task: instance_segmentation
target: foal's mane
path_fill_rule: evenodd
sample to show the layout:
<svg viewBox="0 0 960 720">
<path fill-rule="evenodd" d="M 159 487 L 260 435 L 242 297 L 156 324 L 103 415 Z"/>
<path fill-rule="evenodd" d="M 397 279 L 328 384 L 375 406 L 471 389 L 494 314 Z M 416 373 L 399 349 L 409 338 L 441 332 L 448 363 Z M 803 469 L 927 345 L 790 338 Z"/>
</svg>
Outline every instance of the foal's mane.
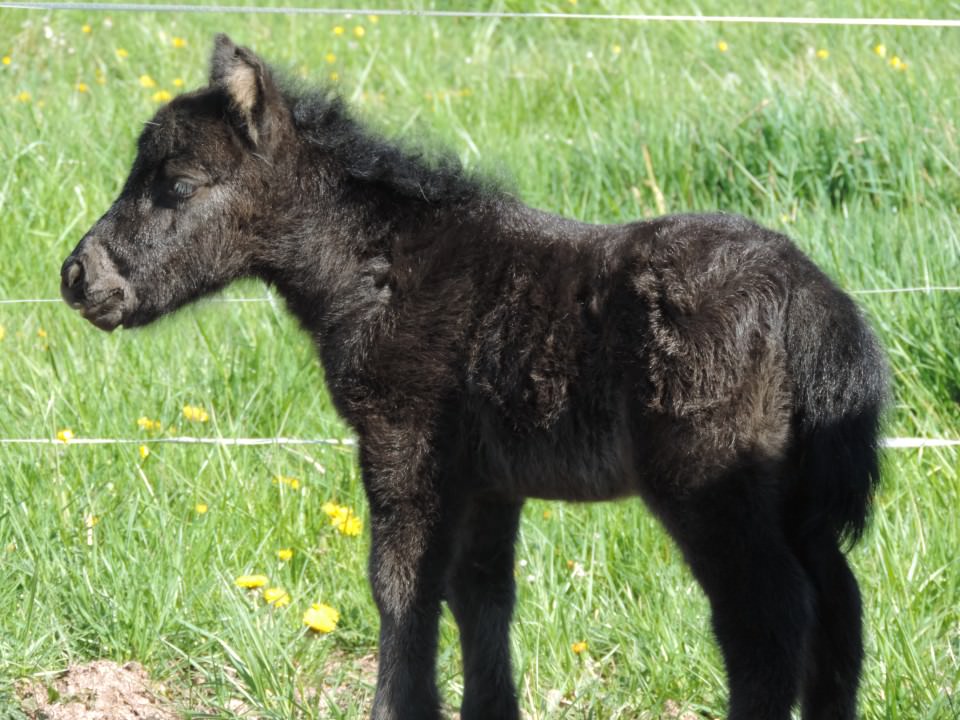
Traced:
<svg viewBox="0 0 960 720">
<path fill-rule="evenodd" d="M 329 88 L 295 90 L 285 89 L 284 95 L 297 127 L 315 146 L 339 159 L 348 175 L 361 182 L 385 187 L 405 199 L 423 201 L 433 204 L 461 203 L 495 189 L 495 184 L 466 170 L 451 151 L 429 152 L 401 141 L 388 140 L 369 128 L 353 116 L 340 96 Z"/>
</svg>

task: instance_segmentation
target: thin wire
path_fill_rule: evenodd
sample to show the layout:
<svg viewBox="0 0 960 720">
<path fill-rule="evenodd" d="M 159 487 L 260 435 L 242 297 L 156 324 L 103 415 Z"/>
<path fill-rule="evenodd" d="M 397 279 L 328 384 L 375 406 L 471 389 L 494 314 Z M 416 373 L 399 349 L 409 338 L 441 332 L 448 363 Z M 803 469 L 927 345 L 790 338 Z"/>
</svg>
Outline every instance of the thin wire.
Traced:
<svg viewBox="0 0 960 720">
<path fill-rule="evenodd" d="M 25 304 L 57 303 L 63 301 L 59 299 L 45 298 L 40 299 L 6 299 L 0 300 L 0 305 Z"/>
<path fill-rule="evenodd" d="M 182 444 L 228 446 L 259 446 L 280 445 L 289 446 L 312 445 L 342 446 L 349 447 L 355 445 L 354 438 L 320 438 L 316 439 L 280 437 L 268 438 L 228 438 L 179 436 L 162 438 L 72 438 L 66 441 L 55 438 L 0 438 L 0 445 L 27 445 L 31 444 L 48 445 L 79 445 L 83 446 L 106 445 L 123 445 Z"/>
<path fill-rule="evenodd" d="M 890 438 L 885 438 L 883 442 L 884 447 L 894 449 L 909 449 L 939 447 L 960 447 L 960 439 L 936 438 L 914 438 L 892 437 Z"/>
<path fill-rule="evenodd" d="M 248 297 L 226 298 L 209 298 L 205 302 L 229 304 L 236 303 L 271 303 L 275 302 L 276 298 L 271 296 L 263 297 Z M 63 299 L 53 298 L 40 298 L 36 299 L 24 298 L 22 299 L 0 299 L 0 305 L 31 304 L 62 303 Z"/>
<path fill-rule="evenodd" d="M 352 447 L 356 445 L 355 438 L 295 438 L 285 437 L 263 438 L 239 438 L 189 437 L 181 436 L 162 438 L 72 438 L 66 442 L 55 438 L 0 438 L 0 445 L 52 445 L 75 446 L 178 444 L 226 446 L 311 446 L 321 445 L 337 447 Z M 940 438 L 891 437 L 883 439 L 883 446 L 892 449 L 909 449 L 955 447 L 960 447 L 960 439 Z"/>
<path fill-rule="evenodd" d="M 908 293 L 953 292 L 960 292 L 960 286 L 953 286 L 939 285 L 937 286 L 923 286 L 850 290 L 846 292 L 853 295 L 874 295 Z M 228 304 L 274 303 L 278 299 L 274 296 L 269 295 L 260 297 L 212 298 L 205 302 Z M 20 299 L 0 299 L 0 305 L 31 304 L 62 303 L 62 299 L 52 298 L 22 298 Z"/>
<path fill-rule="evenodd" d="M 937 291 L 942 292 L 956 292 L 960 291 L 960 286 L 919 286 L 913 287 L 881 289 L 872 289 L 850 290 L 850 294 L 859 295 L 885 294 L 904 293 L 927 292 Z"/>
<path fill-rule="evenodd" d="M 614 21 L 677 22 L 802 25 L 915 27 L 934 28 L 960 28 L 960 19 L 902 18 L 787 17 L 757 16 L 678 15 L 632 13 L 626 14 L 478 11 L 414 9 L 285 7 L 236 6 L 177 4 L 66 2 L 0 2 L 0 8 L 36 10 L 81 10 L 85 11 L 242 14 L 309 15 L 360 15 L 492 19 L 587 20 Z"/>
</svg>

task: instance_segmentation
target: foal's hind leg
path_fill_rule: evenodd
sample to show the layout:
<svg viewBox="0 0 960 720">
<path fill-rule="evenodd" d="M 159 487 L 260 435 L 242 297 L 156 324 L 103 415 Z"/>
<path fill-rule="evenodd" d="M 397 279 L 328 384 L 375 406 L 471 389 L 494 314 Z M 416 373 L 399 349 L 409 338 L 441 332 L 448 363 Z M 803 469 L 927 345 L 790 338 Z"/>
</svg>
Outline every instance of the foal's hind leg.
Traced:
<svg viewBox="0 0 960 720">
<path fill-rule="evenodd" d="M 515 597 L 514 566 L 514 545 L 522 503 L 474 500 L 468 508 L 457 532 L 457 541 L 447 581 L 447 600 L 459 627 L 464 669 L 464 693 L 461 711 L 461 720 L 515 720 L 520 716 L 512 677 L 509 644 L 509 628 Z"/>
<path fill-rule="evenodd" d="M 805 647 L 812 622 L 812 590 L 805 573 L 784 539 L 779 523 L 779 515 L 774 499 L 764 497 L 765 479 L 744 473 L 692 491 L 683 498 L 665 502 L 658 508 L 710 601 L 713 626 L 727 670 L 730 693 L 728 720 L 787 720 L 800 688 Z"/>
<path fill-rule="evenodd" d="M 802 694 L 802 715 L 805 720 L 854 720 L 856 711 L 856 699 L 863 656 L 860 595 L 858 585 L 832 532 L 825 530 L 813 537 L 804 538 L 795 549 L 812 582 L 815 592 L 816 619 L 809 643 Z"/>
</svg>

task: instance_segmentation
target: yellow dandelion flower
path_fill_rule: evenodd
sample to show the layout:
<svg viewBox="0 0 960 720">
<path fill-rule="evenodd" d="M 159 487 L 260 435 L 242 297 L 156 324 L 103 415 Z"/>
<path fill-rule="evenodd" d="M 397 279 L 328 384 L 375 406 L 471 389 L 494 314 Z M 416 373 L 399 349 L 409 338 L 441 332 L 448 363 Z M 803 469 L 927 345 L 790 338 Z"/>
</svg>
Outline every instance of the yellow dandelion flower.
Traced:
<svg viewBox="0 0 960 720">
<path fill-rule="evenodd" d="M 235 583 L 236 586 L 243 588 L 253 589 L 262 587 L 268 584 L 268 578 L 264 575 L 254 574 L 256 575 L 242 575 L 236 578 Z"/>
<path fill-rule="evenodd" d="M 42 339 L 47 338 L 47 333 L 45 329 L 41 327 L 37 331 L 37 336 Z"/>
<path fill-rule="evenodd" d="M 57 440 L 65 444 L 69 443 L 69 442 L 75 438 L 75 436 L 72 430 L 67 428 L 57 431 L 56 436 Z"/>
<path fill-rule="evenodd" d="M 377 15 L 368 15 L 367 18 L 371 24 L 377 24 L 379 21 L 379 16 Z"/>
<path fill-rule="evenodd" d="M 293 550 L 289 548 L 282 548 L 277 551 L 277 555 L 280 561 L 288 561 L 292 558 L 293 554 Z"/>
<path fill-rule="evenodd" d="M 336 36 L 340 36 L 343 35 L 345 31 L 343 27 L 341 26 L 336 26 L 333 28 L 333 32 Z"/>
<path fill-rule="evenodd" d="M 32 97 L 31 93 L 27 91 L 21 91 L 16 97 L 16 101 L 23 103 L 27 103 L 31 101 Z"/>
<path fill-rule="evenodd" d="M 365 33 L 365 28 L 359 25 L 353 28 L 353 32 L 356 37 L 360 38 L 364 37 Z"/>
<path fill-rule="evenodd" d="M 571 649 L 574 653 L 578 655 L 582 653 L 588 649 L 588 643 L 584 641 L 579 641 L 581 642 L 576 642 L 571 645 Z"/>
<path fill-rule="evenodd" d="M 208 512 L 208 505 L 204 503 L 197 503 L 194 508 L 196 513 L 201 515 Z"/>
<path fill-rule="evenodd" d="M 150 448 L 145 445 L 140 445 L 138 449 L 139 454 L 142 459 L 146 459 L 150 454 Z"/>
<path fill-rule="evenodd" d="M 355 515 L 351 515 L 337 528 L 342 534 L 351 537 L 355 537 L 363 532 L 363 521 Z"/>
<path fill-rule="evenodd" d="M 156 87 L 156 82 L 150 75 L 144 74 L 139 77 L 139 82 L 142 87 L 147 88 L 152 88 Z"/>
<path fill-rule="evenodd" d="M 188 421 L 205 423 L 209 420 L 209 416 L 206 410 L 202 407 L 196 406 L 192 406 L 188 404 L 183 406 L 182 411 L 183 415 Z M 157 96 L 161 93 L 157 93 L 153 98 L 157 101 Z"/>
<path fill-rule="evenodd" d="M 85 93 L 89 91 L 89 86 L 83 82 L 78 82 L 75 87 L 78 93 Z"/>
<path fill-rule="evenodd" d="M 329 77 L 332 82 L 336 82 L 340 79 L 338 78 L 340 77 L 338 72 L 331 72 Z"/>
<path fill-rule="evenodd" d="M 620 55 L 622 51 L 622 47 L 618 44 L 614 44 L 612 47 L 612 51 L 614 55 Z"/>
<path fill-rule="evenodd" d="M 92 33 L 92 27 L 88 24 L 84 24 L 81 29 L 84 34 L 88 34 Z"/>
<path fill-rule="evenodd" d="M 323 505 L 322 510 L 330 517 L 332 526 L 342 534 L 349 536 L 359 536 L 362 532 L 362 522 L 349 507 L 337 505 L 336 503 L 328 502 Z"/>
<path fill-rule="evenodd" d="M 350 536 L 359 536 L 362 532 L 362 522 L 357 516 L 351 516 L 341 528 L 341 532 L 345 535 Z"/>
<path fill-rule="evenodd" d="M 10 56 L 3 56 L 2 60 L 2 64 L 5 65 L 9 65 L 13 62 Z"/>
<path fill-rule="evenodd" d="M 182 88 L 185 84 L 183 79 L 179 77 L 176 77 L 172 82 L 173 85 L 178 88 Z"/>
<path fill-rule="evenodd" d="M 821 48 L 816 51 L 816 57 L 819 59 L 825 59 L 829 58 L 829 50 Z"/>
<path fill-rule="evenodd" d="M 283 588 L 275 587 L 265 588 L 263 594 L 263 598 L 267 603 L 279 608 L 289 605 L 290 601 L 290 596 Z"/>
<path fill-rule="evenodd" d="M 336 629 L 340 616 L 337 610 L 325 604 L 314 604 L 304 613 L 303 620 L 304 624 L 314 631 L 322 633 L 329 633 Z"/>
<path fill-rule="evenodd" d="M 172 43 L 173 47 L 178 49 L 183 48 L 187 46 L 186 40 L 180 37 L 172 37 Z"/>
<path fill-rule="evenodd" d="M 882 58 L 886 56 L 887 48 L 883 43 L 877 43 L 873 48 L 873 52 L 878 56 Z"/>
<path fill-rule="evenodd" d="M 100 518 L 92 513 L 89 513 L 84 516 L 84 524 L 87 529 L 91 529 L 100 522 Z"/>
<path fill-rule="evenodd" d="M 120 59 L 126 59 L 129 55 L 127 50 L 121 47 L 122 48 L 116 48 L 115 51 L 116 56 Z"/>
<path fill-rule="evenodd" d="M 151 419 L 145 416 L 142 416 L 137 419 L 136 423 L 140 429 L 150 431 L 159 431 L 162 427 L 160 421 Z"/>
<path fill-rule="evenodd" d="M 153 101 L 158 102 L 167 102 L 173 98 L 170 92 L 164 89 L 161 89 L 152 95 Z"/>
<path fill-rule="evenodd" d="M 339 525 L 344 523 L 351 513 L 350 507 L 345 506 L 340 506 L 337 511 L 332 517 L 332 522 Z"/>
<path fill-rule="evenodd" d="M 723 40 L 719 40 L 716 45 L 718 52 L 724 53 L 728 51 L 729 47 L 728 43 Z"/>
<path fill-rule="evenodd" d="M 895 55 L 890 59 L 889 64 L 893 69 L 898 70 L 905 70 L 907 67 L 907 65 L 899 56 Z"/>
<path fill-rule="evenodd" d="M 286 485 L 296 492 L 300 487 L 300 482 L 296 478 L 279 475 L 273 478 L 273 483 L 279 485 Z"/>
<path fill-rule="evenodd" d="M 2 325 L 0 325 L 0 341 L 1 341 L 5 338 L 6 332 L 6 328 Z"/>
<path fill-rule="evenodd" d="M 336 62 L 336 56 L 335 54 L 331 52 L 326 54 L 325 59 L 328 64 L 332 64 Z"/>
</svg>

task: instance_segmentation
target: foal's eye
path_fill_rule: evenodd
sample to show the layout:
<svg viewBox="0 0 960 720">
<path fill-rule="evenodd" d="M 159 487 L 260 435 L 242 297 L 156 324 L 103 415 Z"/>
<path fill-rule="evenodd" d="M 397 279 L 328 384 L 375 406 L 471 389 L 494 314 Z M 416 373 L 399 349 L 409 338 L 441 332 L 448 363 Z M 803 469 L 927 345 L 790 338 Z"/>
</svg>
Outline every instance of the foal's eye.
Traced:
<svg viewBox="0 0 960 720">
<path fill-rule="evenodd" d="M 172 187 L 173 194 L 180 199 L 185 199 L 190 197 L 196 192 L 197 186 L 196 184 L 188 180 L 181 178 L 174 180 Z"/>
</svg>

